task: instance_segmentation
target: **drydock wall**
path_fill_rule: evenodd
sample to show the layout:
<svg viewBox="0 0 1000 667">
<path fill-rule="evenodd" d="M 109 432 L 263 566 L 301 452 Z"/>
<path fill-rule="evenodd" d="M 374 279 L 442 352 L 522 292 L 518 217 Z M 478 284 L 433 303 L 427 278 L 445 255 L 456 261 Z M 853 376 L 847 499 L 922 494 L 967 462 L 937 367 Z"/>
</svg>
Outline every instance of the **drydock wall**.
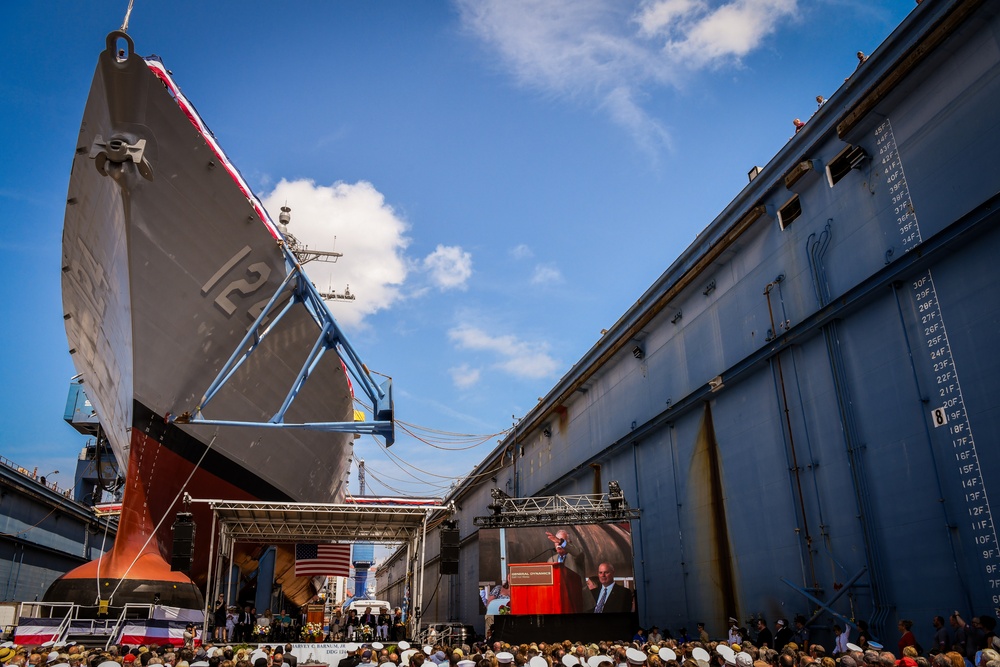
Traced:
<svg viewBox="0 0 1000 667">
<path fill-rule="evenodd" d="M 474 472 L 477 476 L 454 492 L 463 545 L 460 576 L 438 577 L 434 535 L 429 540 L 424 623 L 460 620 L 484 628 L 477 593 L 475 516 L 488 513 L 490 486 L 520 496 L 602 492 L 615 479 L 642 517 L 633 527 L 640 622 L 674 629 L 704 619 L 712 636 L 723 636 L 727 617 L 810 615 L 817 607 L 798 588 L 826 601 L 847 587 L 831 608 L 842 616 L 870 620 L 876 637 L 895 642 L 895 619 L 913 618 L 919 642 L 930 646 L 930 617 L 955 610 L 996 615 L 1000 602 L 1000 555 L 989 498 L 1000 472 L 1000 354 L 1000 295 L 997 284 L 1000 129 L 1000 9 L 990 2 L 923 2 L 599 342 Z M 379 571 L 401 593 L 402 551 Z M 834 617 L 824 612 L 817 625 L 828 627 Z"/>
</svg>

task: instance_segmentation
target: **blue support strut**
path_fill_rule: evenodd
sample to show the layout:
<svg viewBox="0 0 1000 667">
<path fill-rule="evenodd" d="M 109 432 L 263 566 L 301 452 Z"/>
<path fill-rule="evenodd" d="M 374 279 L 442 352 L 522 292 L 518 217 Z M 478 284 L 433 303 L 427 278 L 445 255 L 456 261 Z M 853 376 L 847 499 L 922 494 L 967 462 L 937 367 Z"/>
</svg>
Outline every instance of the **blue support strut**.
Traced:
<svg viewBox="0 0 1000 667">
<path fill-rule="evenodd" d="M 192 414 L 170 417 L 171 422 L 210 426 L 232 426 L 315 430 L 320 431 L 379 435 L 384 437 L 387 447 L 394 442 L 394 419 L 391 380 L 387 379 L 380 384 L 375 383 L 367 366 L 363 363 L 316 289 L 293 254 L 285 245 L 281 244 L 288 272 L 284 280 L 249 328 L 245 336 L 210 385 Z M 311 351 L 293 382 L 280 409 L 268 422 L 251 422 L 204 418 L 203 410 L 233 376 L 290 309 L 298 304 L 303 305 L 319 327 L 319 333 Z M 335 350 L 358 387 L 363 391 L 373 407 L 373 417 L 371 421 L 288 423 L 284 421 L 285 414 L 326 351 Z M 289 284 L 293 284 L 292 297 L 271 322 L 267 320 L 279 303 Z"/>
</svg>

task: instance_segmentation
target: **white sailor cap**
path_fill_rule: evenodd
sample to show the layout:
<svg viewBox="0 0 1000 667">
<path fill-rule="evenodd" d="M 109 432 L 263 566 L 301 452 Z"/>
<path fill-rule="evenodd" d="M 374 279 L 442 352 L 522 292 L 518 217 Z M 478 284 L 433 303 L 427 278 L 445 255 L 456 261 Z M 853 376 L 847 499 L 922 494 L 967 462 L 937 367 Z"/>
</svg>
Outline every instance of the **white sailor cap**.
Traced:
<svg viewBox="0 0 1000 667">
<path fill-rule="evenodd" d="M 425 645 L 421 648 L 425 654 L 429 656 L 433 654 L 434 652 L 433 647 L 430 645 Z"/>
<path fill-rule="evenodd" d="M 736 666 L 735 651 L 731 647 L 725 644 L 719 644 L 716 648 L 716 652 L 723 657 L 727 665 Z"/>
<path fill-rule="evenodd" d="M 379 667 L 396 667 L 395 664 L 389 661 L 380 664 Z"/>
<path fill-rule="evenodd" d="M 566 667 L 576 667 L 579 663 L 578 658 L 572 654 L 566 653 L 562 658 L 562 664 Z"/>
<path fill-rule="evenodd" d="M 528 663 L 529 667 L 548 667 L 548 664 L 545 659 L 540 656 L 536 655 L 530 659 Z"/>
<path fill-rule="evenodd" d="M 645 653 L 634 648 L 628 648 L 626 651 L 626 658 L 629 664 L 639 665 L 645 662 L 647 657 Z"/>
<path fill-rule="evenodd" d="M 671 648 L 667 647 L 661 647 L 658 654 L 662 661 L 669 661 L 677 659 L 677 655 Z"/>
<path fill-rule="evenodd" d="M 699 646 L 700 647 L 695 647 L 692 651 L 691 656 L 694 660 L 699 661 L 703 661 L 707 662 L 710 661 L 710 655 L 707 650 Z"/>
<path fill-rule="evenodd" d="M 408 648 L 400 654 L 400 663 L 403 665 L 408 665 L 411 657 L 416 653 L 417 653 L 417 649 L 412 648 Z"/>
<path fill-rule="evenodd" d="M 403 640 L 398 642 L 397 647 L 402 650 L 406 650 L 410 648 L 410 644 L 407 641 Z"/>
<path fill-rule="evenodd" d="M 200 660 L 189 664 L 191 665 L 189 666 L 192 667 L 209 667 L 209 662 L 204 660 Z"/>
<path fill-rule="evenodd" d="M 753 663 L 753 659 L 751 655 L 747 652 L 741 651 L 736 656 L 736 661 L 737 667 L 752 667 Z"/>
<path fill-rule="evenodd" d="M 109 660 L 100 663 L 97 667 L 121 667 L 121 665 L 115 661 Z"/>
<path fill-rule="evenodd" d="M 381 651 L 384 647 L 383 643 L 378 642 L 375 642 L 371 643 L 371 648 L 376 651 Z"/>
<path fill-rule="evenodd" d="M 588 667 L 600 667 L 601 664 L 608 663 L 613 663 L 612 659 L 606 655 L 596 655 L 588 658 Z"/>
<path fill-rule="evenodd" d="M 870 641 L 868 644 L 870 648 L 874 649 L 872 650 L 880 651 L 884 648 L 882 644 L 876 642 Z"/>
<path fill-rule="evenodd" d="M 862 651 L 861 647 L 856 644 L 848 642 L 846 645 L 846 647 L 849 651 L 853 652 L 858 651 L 856 652 L 860 652 Z"/>
<path fill-rule="evenodd" d="M 504 664 L 513 662 L 514 658 L 513 654 L 509 652 L 505 651 L 501 651 L 496 654 L 496 659 L 498 663 Z"/>
<path fill-rule="evenodd" d="M 459 660 L 456 666 L 461 667 L 475 667 L 475 662 L 467 659 Z"/>
<path fill-rule="evenodd" d="M 51 640 L 45 642 L 40 645 L 41 648 L 50 648 L 54 646 L 55 646 L 55 642 Z"/>
<path fill-rule="evenodd" d="M 357 643 L 347 643 L 344 649 L 348 652 L 353 652 L 357 651 L 360 647 Z"/>
</svg>

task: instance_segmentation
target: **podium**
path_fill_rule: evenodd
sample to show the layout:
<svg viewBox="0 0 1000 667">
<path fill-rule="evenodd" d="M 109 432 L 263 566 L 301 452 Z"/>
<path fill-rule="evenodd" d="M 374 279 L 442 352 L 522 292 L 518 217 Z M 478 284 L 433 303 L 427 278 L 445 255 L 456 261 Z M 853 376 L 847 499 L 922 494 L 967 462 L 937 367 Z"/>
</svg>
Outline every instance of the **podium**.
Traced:
<svg viewBox="0 0 1000 667">
<path fill-rule="evenodd" d="M 523 563 L 509 565 L 509 580 L 511 592 L 510 609 L 513 615 L 542 614 L 564 614 L 583 612 L 582 581 L 580 576 L 560 563 Z"/>
</svg>

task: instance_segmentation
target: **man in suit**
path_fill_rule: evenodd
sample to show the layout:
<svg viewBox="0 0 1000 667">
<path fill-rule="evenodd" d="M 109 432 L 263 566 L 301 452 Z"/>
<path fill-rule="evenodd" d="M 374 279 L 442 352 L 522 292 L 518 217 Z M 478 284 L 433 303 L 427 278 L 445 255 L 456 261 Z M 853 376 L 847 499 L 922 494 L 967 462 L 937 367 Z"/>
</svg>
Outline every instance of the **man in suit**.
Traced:
<svg viewBox="0 0 1000 667">
<path fill-rule="evenodd" d="M 293 648 L 291 643 L 286 643 L 284 653 L 284 664 L 290 667 L 297 667 L 297 658 L 292 652 Z"/>
<path fill-rule="evenodd" d="M 619 613 L 632 611 L 633 605 L 633 597 L 632 592 L 614 581 L 614 568 L 610 563 L 604 562 L 599 565 L 597 577 L 601 585 L 591 591 L 595 601 L 594 613 Z"/>
<path fill-rule="evenodd" d="M 239 635 L 239 641 L 246 642 L 250 637 L 255 619 L 251 613 L 249 605 L 245 605 L 244 609 L 239 615 L 236 625 L 237 634 Z"/>
<path fill-rule="evenodd" d="M 570 536 L 565 529 L 560 529 L 554 534 L 546 531 L 546 536 L 552 543 L 555 553 L 548 558 L 547 563 L 560 563 L 564 571 L 564 584 L 567 588 L 570 604 L 570 609 L 563 610 L 575 613 L 589 611 L 591 607 L 584 604 L 584 600 L 590 601 L 589 592 L 586 586 L 586 578 L 582 573 L 580 567 L 582 559 L 577 559 L 578 549 L 570 542 Z"/>
</svg>

